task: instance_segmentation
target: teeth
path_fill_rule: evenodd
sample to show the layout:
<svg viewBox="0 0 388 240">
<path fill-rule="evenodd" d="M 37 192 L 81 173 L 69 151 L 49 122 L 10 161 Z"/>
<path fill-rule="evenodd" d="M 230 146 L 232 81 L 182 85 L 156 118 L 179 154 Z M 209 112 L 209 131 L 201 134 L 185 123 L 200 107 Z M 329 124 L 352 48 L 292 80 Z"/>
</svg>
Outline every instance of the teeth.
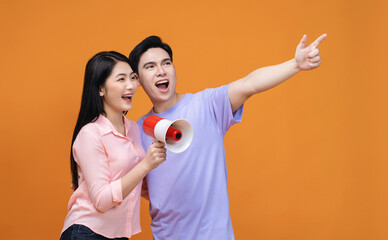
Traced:
<svg viewBox="0 0 388 240">
<path fill-rule="evenodd" d="M 163 80 L 158 82 L 154 85 L 158 85 L 168 83 L 168 81 L 167 80 Z"/>
</svg>

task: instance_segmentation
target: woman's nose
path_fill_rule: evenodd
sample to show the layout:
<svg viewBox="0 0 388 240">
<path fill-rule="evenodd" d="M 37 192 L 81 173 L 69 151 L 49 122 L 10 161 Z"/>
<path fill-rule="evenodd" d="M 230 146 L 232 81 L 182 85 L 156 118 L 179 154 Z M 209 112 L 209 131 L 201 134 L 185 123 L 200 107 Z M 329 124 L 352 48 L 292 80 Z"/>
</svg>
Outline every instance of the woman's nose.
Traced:
<svg viewBox="0 0 388 240">
<path fill-rule="evenodd" d="M 127 80 L 127 84 L 126 88 L 129 89 L 134 89 L 134 88 L 136 84 L 136 82 L 135 81 L 131 81 L 131 80 L 130 78 L 128 82 Z"/>
</svg>

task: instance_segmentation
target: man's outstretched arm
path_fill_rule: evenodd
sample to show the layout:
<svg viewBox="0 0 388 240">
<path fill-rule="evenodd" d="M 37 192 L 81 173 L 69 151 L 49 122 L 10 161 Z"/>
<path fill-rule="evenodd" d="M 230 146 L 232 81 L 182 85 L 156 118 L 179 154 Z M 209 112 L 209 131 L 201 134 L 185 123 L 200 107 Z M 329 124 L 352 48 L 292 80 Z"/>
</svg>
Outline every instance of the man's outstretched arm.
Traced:
<svg viewBox="0 0 388 240">
<path fill-rule="evenodd" d="M 328 36 L 324 33 L 311 44 L 306 47 L 307 37 L 308 36 L 304 35 L 296 49 L 295 58 L 281 64 L 260 68 L 250 73 L 250 74 L 243 78 L 231 83 L 228 93 L 232 108 L 233 113 L 252 95 L 265 91 L 274 87 L 285 81 L 297 73 L 302 70 L 311 70 L 320 66 L 321 60 L 317 46 Z"/>
</svg>

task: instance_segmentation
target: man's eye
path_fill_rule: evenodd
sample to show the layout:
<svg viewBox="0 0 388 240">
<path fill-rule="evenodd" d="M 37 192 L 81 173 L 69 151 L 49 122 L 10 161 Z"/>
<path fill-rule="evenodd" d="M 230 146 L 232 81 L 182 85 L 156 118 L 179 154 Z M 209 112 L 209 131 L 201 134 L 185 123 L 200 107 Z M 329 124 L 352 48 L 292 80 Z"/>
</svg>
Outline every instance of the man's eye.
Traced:
<svg viewBox="0 0 388 240">
<path fill-rule="evenodd" d="M 171 63 L 172 62 L 168 61 L 163 64 L 167 65 L 171 65 Z"/>
<path fill-rule="evenodd" d="M 120 81 L 124 81 L 126 79 L 124 78 L 119 78 L 118 80 Z"/>
<path fill-rule="evenodd" d="M 150 69 L 153 68 L 153 65 L 148 65 L 147 64 L 146 69 Z"/>
</svg>

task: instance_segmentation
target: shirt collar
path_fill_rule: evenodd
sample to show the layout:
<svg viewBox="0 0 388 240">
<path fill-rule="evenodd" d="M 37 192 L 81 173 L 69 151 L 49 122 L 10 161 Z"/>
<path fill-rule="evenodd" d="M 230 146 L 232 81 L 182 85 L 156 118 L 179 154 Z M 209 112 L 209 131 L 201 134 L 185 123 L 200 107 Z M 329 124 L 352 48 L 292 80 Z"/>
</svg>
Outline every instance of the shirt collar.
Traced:
<svg viewBox="0 0 388 240">
<path fill-rule="evenodd" d="M 101 135 L 105 135 L 109 133 L 112 133 L 117 136 L 125 137 L 115 129 L 113 125 L 110 121 L 109 119 L 108 119 L 104 116 L 100 114 L 98 118 L 95 122 L 97 125 L 99 129 Z M 128 119 L 123 115 L 124 122 L 126 134 L 128 137 L 128 132 L 132 125 L 131 121 Z"/>
<path fill-rule="evenodd" d="M 182 98 L 173 106 L 169 109 L 165 111 L 160 113 L 155 113 L 154 110 L 153 106 L 152 109 L 150 111 L 150 115 L 154 115 L 158 116 L 168 114 L 175 111 L 175 109 L 176 109 L 181 105 L 186 103 L 190 94 L 185 93 L 187 94 L 184 94 Z"/>
</svg>

